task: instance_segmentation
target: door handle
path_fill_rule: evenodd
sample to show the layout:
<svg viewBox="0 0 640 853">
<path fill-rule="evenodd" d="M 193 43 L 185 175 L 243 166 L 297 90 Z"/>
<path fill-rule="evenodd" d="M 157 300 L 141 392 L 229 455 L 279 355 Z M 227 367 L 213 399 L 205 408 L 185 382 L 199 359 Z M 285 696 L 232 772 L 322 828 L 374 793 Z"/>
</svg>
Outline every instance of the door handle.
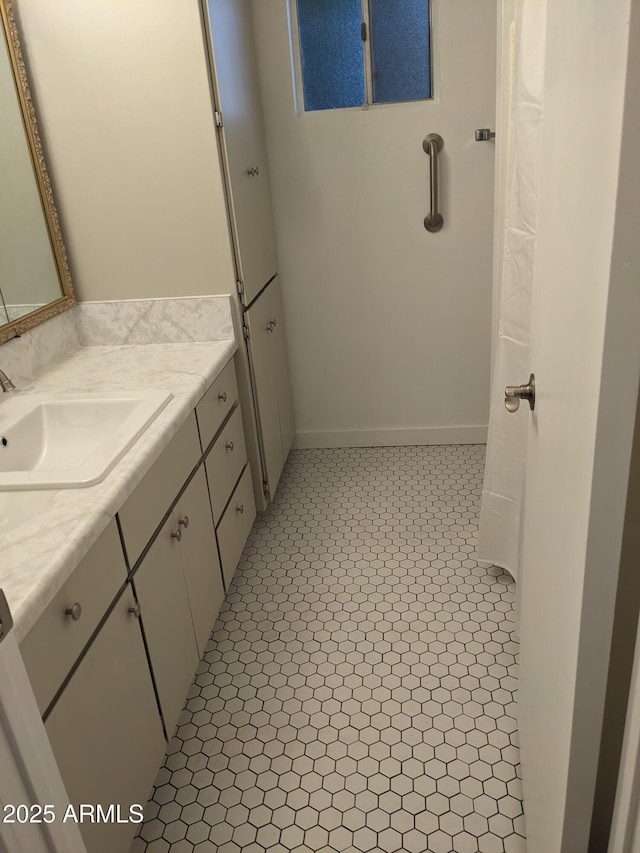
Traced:
<svg viewBox="0 0 640 853">
<path fill-rule="evenodd" d="M 508 411 L 512 413 L 519 410 L 520 400 L 524 399 L 528 401 L 530 409 L 533 411 L 535 407 L 535 376 L 531 373 L 528 384 L 519 386 L 506 386 L 505 391 L 505 406 Z"/>
<path fill-rule="evenodd" d="M 429 133 L 423 140 L 422 146 L 424 151 L 430 156 L 430 212 L 424 220 L 424 225 L 425 229 L 432 233 L 439 231 L 442 227 L 444 222 L 443 217 L 438 208 L 439 197 L 438 170 L 438 155 L 442 150 L 444 146 L 443 138 L 439 134 L 433 133 Z"/>
</svg>

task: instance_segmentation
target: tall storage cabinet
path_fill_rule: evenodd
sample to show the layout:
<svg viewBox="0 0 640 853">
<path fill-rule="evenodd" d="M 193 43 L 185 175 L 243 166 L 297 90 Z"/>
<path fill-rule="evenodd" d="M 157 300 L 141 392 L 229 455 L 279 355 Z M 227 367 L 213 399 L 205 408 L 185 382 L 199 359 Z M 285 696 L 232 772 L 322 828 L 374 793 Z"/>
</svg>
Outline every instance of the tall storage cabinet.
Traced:
<svg viewBox="0 0 640 853">
<path fill-rule="evenodd" d="M 245 346 L 241 356 L 244 363 L 239 372 L 251 386 L 249 395 L 255 415 L 256 448 L 248 447 L 249 455 L 257 452 L 259 459 L 251 459 L 254 472 L 254 492 L 258 509 L 263 509 L 274 494 L 293 440 L 293 411 L 275 238 L 255 46 L 251 0 L 201 0 L 205 22 L 216 123 L 218 129 L 237 279 L 237 304 Z"/>
</svg>

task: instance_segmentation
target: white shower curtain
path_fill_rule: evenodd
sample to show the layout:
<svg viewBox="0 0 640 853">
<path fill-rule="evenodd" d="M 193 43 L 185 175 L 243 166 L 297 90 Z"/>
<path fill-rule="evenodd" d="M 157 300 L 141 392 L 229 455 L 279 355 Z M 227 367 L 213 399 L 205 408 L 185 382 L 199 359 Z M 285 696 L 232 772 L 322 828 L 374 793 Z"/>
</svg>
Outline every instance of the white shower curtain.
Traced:
<svg viewBox="0 0 640 853">
<path fill-rule="evenodd" d="M 546 0 L 504 0 L 503 5 L 503 29 L 502 116 L 497 130 L 501 135 L 500 158 L 498 165 L 497 250 L 500 254 L 494 290 L 495 330 L 494 353 L 488 443 L 480 519 L 478 552 L 481 561 L 502 567 L 517 579 L 519 572 L 520 537 L 527 445 L 528 407 L 525 403 L 517 413 L 509 414 L 504 407 L 504 386 L 527 383 L 530 371 L 529 346 L 531 294 L 537 217 L 543 106 L 542 102 L 546 13 Z"/>
</svg>

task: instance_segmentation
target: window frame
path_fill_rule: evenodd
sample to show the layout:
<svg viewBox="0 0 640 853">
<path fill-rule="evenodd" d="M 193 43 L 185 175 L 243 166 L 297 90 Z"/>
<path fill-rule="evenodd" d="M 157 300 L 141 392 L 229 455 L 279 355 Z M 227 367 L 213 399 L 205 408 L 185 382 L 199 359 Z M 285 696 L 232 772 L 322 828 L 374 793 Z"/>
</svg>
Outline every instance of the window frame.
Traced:
<svg viewBox="0 0 640 853">
<path fill-rule="evenodd" d="M 373 88 L 370 17 L 369 0 L 361 0 L 362 18 L 367 27 L 367 38 L 363 45 L 366 102 L 359 106 L 345 107 L 334 107 L 316 110 L 305 110 L 305 105 L 300 34 L 297 5 L 297 0 L 287 0 L 287 11 L 293 90 L 294 108 L 297 116 L 307 116 L 315 114 L 323 115 L 334 113 L 375 110 L 413 104 L 428 104 L 439 103 L 439 55 L 437 48 L 438 0 L 429 0 L 429 30 L 430 52 L 429 58 L 431 89 L 431 97 L 422 99 L 384 102 L 372 102 Z"/>
</svg>

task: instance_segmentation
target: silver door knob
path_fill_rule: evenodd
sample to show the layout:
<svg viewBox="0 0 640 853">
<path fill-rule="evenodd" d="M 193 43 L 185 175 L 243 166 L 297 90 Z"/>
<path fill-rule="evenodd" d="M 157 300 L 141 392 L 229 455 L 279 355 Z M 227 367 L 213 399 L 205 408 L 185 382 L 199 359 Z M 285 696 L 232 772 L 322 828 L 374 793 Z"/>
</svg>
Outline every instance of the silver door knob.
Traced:
<svg viewBox="0 0 640 853">
<path fill-rule="evenodd" d="M 531 373 L 528 384 L 519 386 L 506 386 L 505 391 L 505 406 L 508 411 L 512 413 L 518 410 L 520 404 L 520 400 L 524 399 L 528 401 L 530 409 L 533 411 L 535 407 L 535 376 Z"/>
<path fill-rule="evenodd" d="M 82 608 L 80 602 L 76 602 L 69 608 L 65 609 L 65 615 L 69 616 L 73 621 L 77 621 L 81 618 Z"/>
</svg>

